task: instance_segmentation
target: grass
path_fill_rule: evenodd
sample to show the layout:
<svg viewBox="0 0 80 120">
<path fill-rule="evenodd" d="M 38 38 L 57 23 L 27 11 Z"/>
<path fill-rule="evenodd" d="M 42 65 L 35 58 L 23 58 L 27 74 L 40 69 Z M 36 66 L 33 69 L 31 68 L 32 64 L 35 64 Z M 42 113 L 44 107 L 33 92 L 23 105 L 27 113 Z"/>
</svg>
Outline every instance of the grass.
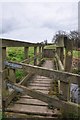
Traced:
<svg viewBox="0 0 80 120">
<path fill-rule="evenodd" d="M 24 60 L 24 48 L 22 47 L 9 47 L 11 48 L 7 48 L 7 59 L 10 60 L 20 62 L 23 60 Z M 29 57 L 33 57 L 34 51 L 33 47 L 30 47 L 29 52 Z"/>
</svg>

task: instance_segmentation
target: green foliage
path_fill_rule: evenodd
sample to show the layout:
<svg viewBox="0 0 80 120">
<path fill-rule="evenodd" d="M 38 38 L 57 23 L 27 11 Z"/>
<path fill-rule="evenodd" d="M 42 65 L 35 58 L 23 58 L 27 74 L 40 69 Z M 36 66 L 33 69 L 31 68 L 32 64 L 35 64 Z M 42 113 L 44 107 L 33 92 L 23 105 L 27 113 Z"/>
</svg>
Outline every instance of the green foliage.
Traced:
<svg viewBox="0 0 80 120">
<path fill-rule="evenodd" d="M 21 81 L 19 80 L 21 80 L 24 75 L 25 77 L 25 74 L 23 70 L 16 70 L 16 81 L 17 83 Z"/>
<path fill-rule="evenodd" d="M 23 60 L 24 58 L 24 54 L 23 53 L 24 49 L 21 47 L 16 48 L 18 47 L 10 47 L 12 48 L 7 48 L 7 59 L 13 61 L 18 61 L 19 62 Z"/>
<path fill-rule="evenodd" d="M 24 60 L 24 48 L 22 47 L 9 47 L 11 48 L 7 48 L 7 59 L 13 61 L 22 62 L 20 61 Z M 29 57 L 33 57 L 34 55 L 34 51 L 33 47 L 30 47 L 29 50 Z"/>
<path fill-rule="evenodd" d="M 23 60 L 24 60 L 24 48 L 22 47 L 11 47 L 7 48 L 7 59 L 11 61 L 15 61 L 20 62 Z M 16 79 L 18 83 L 22 77 L 26 75 L 24 74 L 23 70 L 16 70 Z M 31 47 L 29 49 L 29 57 L 33 57 L 34 55 L 34 49 L 35 48 Z M 33 64 L 33 62 L 32 60 L 30 64 Z"/>
</svg>

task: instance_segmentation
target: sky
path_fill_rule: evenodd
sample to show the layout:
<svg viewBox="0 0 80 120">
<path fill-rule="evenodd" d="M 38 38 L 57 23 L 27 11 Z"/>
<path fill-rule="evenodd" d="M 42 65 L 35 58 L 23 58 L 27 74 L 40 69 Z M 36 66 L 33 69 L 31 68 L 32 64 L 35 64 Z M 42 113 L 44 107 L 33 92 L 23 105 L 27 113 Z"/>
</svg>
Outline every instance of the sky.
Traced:
<svg viewBox="0 0 80 120">
<path fill-rule="evenodd" d="M 78 1 L 76 0 L 64 0 L 64 2 L 59 0 L 45 0 L 41 1 L 35 0 L 36 1 L 30 0 L 26 0 L 28 1 L 22 0 L 16 0 L 18 1 L 12 0 L 4 0 L 2 1 L 0 0 L 0 37 L 5 38 L 7 38 L 21 40 L 29 42 L 40 42 L 46 40 L 49 42 L 51 42 L 54 35 L 57 31 L 61 30 L 69 32 L 69 31 L 73 30 L 77 30 L 78 28 Z"/>
</svg>

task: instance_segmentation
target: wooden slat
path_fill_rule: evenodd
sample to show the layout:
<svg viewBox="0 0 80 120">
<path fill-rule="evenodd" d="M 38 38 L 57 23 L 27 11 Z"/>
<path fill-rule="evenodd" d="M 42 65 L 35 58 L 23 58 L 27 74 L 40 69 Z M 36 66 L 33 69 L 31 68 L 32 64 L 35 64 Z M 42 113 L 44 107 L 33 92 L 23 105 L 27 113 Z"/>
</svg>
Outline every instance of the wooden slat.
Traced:
<svg viewBox="0 0 80 120">
<path fill-rule="evenodd" d="M 43 84 L 35 83 L 30 83 L 29 86 L 34 86 L 45 87 L 50 87 L 50 86 L 49 82 L 48 84 L 42 83 Z"/>
<path fill-rule="evenodd" d="M 50 86 L 50 82 L 46 81 L 40 81 L 42 80 L 38 81 L 37 80 L 30 82 L 30 84 L 34 84 L 35 86 L 35 84 L 44 85 L 44 84 L 48 85 L 49 84 Z"/>
<path fill-rule="evenodd" d="M 11 109 L 11 107 L 6 109 L 6 112 L 11 112 L 20 113 L 32 115 L 37 115 L 48 116 L 57 115 L 50 110 L 46 108 L 48 107 L 44 106 L 39 106 L 25 105 L 19 104 L 15 104 Z"/>
<path fill-rule="evenodd" d="M 22 98 L 15 103 L 20 104 L 30 105 L 43 106 L 47 106 L 48 104 L 39 100 L 35 99 L 31 98 L 33 99 L 26 98 Z"/>
<path fill-rule="evenodd" d="M 6 112 L 7 115 L 8 113 L 9 118 L 7 119 L 6 117 L 6 120 L 12 120 L 16 118 L 16 119 L 20 119 L 31 120 L 56 120 L 60 117 L 53 115 L 55 116 L 45 116 L 35 115 L 31 115 L 31 116 L 26 114 L 14 113 L 10 112 Z M 12 116 L 15 116 L 15 118 L 12 118 Z"/>
</svg>

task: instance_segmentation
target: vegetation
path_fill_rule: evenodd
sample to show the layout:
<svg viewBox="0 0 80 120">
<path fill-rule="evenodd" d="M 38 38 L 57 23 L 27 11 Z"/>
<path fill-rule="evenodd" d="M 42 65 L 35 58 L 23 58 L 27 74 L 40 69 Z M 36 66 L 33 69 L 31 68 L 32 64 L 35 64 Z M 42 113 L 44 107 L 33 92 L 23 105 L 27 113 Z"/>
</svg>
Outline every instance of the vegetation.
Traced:
<svg viewBox="0 0 80 120">
<path fill-rule="evenodd" d="M 20 62 L 23 60 L 24 60 L 24 48 L 22 47 L 9 47 L 11 48 L 7 48 L 7 59 L 10 60 Z M 30 47 L 29 52 L 29 57 L 33 57 L 33 52 L 34 54 L 33 47 Z"/>
<path fill-rule="evenodd" d="M 10 47 L 8 48 L 7 49 L 7 60 L 20 62 L 24 60 L 24 48 L 22 47 Z M 19 82 L 20 80 L 20 78 L 21 80 L 24 75 L 25 77 L 25 72 L 24 74 L 23 70 L 16 70 L 16 81 Z M 29 57 L 33 57 L 34 53 L 34 51 L 33 47 L 30 47 L 29 50 Z M 32 62 L 31 63 L 32 65 Z"/>
</svg>

